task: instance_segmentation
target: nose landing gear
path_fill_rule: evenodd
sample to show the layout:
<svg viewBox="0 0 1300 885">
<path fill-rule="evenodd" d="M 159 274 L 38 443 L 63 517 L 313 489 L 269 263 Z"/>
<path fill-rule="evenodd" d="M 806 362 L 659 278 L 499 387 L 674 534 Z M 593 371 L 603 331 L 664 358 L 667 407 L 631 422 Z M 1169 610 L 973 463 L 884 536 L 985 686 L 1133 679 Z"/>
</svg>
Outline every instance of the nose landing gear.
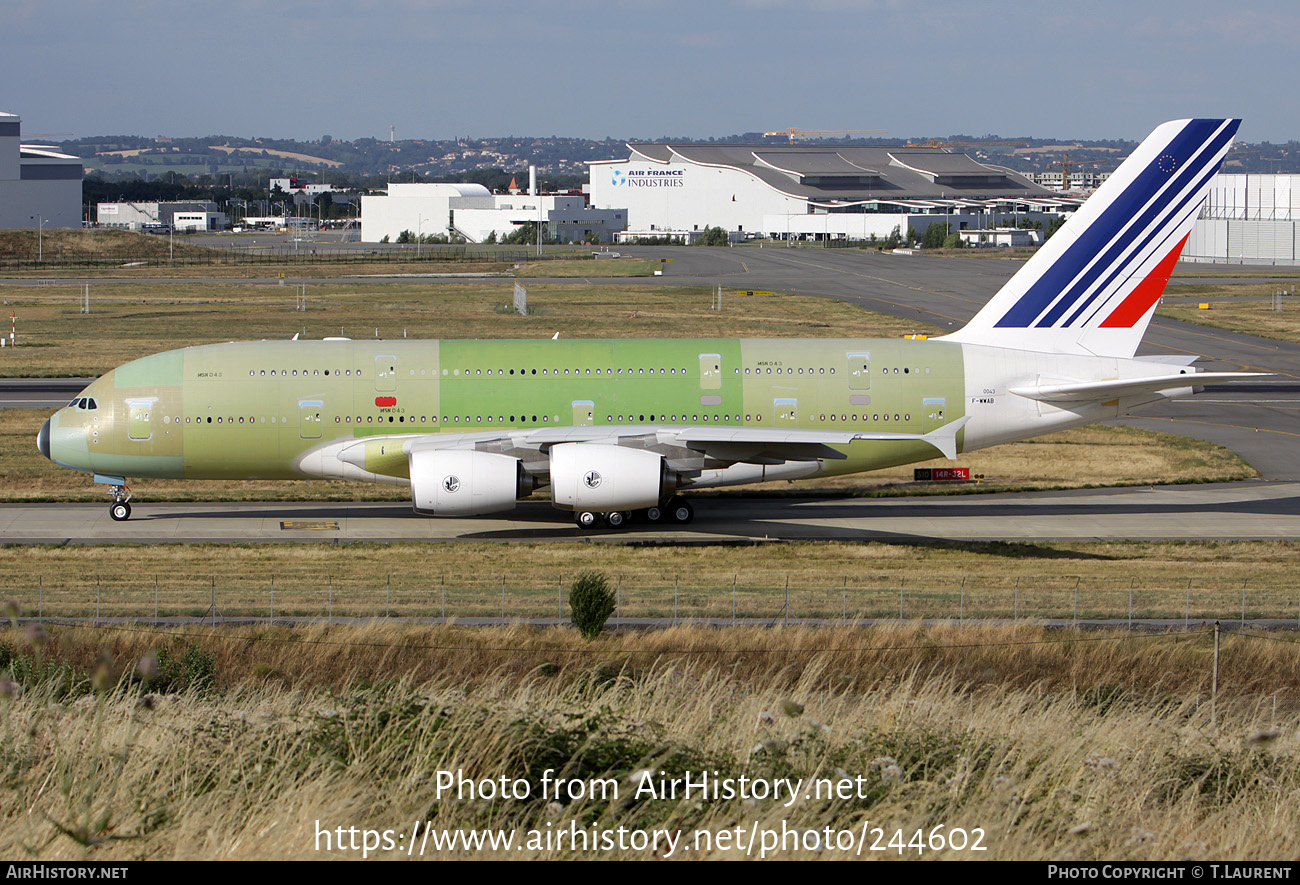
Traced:
<svg viewBox="0 0 1300 885">
<path fill-rule="evenodd" d="M 130 519 L 131 511 L 130 500 L 132 496 L 125 485 L 114 485 L 110 487 L 109 493 L 115 498 L 109 509 L 111 519 L 115 521 L 124 521 Z"/>
</svg>

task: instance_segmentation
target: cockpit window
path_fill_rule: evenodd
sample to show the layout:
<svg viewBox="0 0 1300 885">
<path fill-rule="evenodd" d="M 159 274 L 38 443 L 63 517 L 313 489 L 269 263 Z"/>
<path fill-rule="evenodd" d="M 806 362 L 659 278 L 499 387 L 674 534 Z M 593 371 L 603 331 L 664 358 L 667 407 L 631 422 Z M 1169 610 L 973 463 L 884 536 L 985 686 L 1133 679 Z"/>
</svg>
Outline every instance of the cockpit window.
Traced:
<svg viewBox="0 0 1300 885">
<path fill-rule="evenodd" d="M 79 397 L 73 399 L 69 404 L 68 408 L 75 408 L 81 411 L 92 411 L 97 409 L 97 404 L 95 398 L 83 397 Z"/>
</svg>

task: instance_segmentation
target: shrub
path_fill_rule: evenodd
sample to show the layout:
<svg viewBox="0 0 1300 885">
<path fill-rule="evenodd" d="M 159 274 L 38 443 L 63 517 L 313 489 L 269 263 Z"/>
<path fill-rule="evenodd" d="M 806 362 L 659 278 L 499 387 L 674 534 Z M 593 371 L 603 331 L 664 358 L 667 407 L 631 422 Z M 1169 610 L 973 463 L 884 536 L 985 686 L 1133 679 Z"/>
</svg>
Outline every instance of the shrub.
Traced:
<svg viewBox="0 0 1300 885">
<path fill-rule="evenodd" d="M 571 612 L 571 621 L 585 639 L 592 640 L 601 633 L 607 620 L 614 611 L 616 604 L 615 592 L 609 588 L 607 576 L 603 573 L 587 571 L 578 575 L 571 586 L 569 601 Z"/>
</svg>

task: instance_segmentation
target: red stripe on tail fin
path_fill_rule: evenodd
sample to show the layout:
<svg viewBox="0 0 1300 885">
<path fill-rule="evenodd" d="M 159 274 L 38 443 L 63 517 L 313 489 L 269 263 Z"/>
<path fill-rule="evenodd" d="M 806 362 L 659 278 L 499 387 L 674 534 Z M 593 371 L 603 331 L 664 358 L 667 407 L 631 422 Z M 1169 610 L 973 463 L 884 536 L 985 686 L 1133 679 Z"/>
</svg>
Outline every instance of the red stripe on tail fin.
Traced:
<svg viewBox="0 0 1300 885">
<path fill-rule="evenodd" d="M 1188 237 L 1186 235 L 1176 246 L 1099 326 L 1103 328 L 1129 328 L 1139 321 L 1158 300 L 1163 293 Z"/>
</svg>

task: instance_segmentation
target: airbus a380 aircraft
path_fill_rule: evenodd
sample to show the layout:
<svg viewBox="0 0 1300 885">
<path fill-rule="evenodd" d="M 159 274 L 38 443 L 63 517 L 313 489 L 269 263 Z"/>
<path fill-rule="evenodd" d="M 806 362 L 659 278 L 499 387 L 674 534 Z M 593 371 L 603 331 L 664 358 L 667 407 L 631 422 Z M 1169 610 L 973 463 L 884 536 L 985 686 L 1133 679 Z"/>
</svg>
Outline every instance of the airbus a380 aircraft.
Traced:
<svg viewBox="0 0 1300 885">
<path fill-rule="evenodd" d="M 931 340 L 797 339 L 326 341 L 244 342 L 187 347 L 133 361 L 102 376 L 47 421 L 37 437 L 41 454 L 112 487 L 114 520 L 131 515 L 125 477 L 220 479 L 317 477 L 409 485 L 416 511 L 439 516 L 467 516 L 508 510 L 535 488 L 549 483 L 554 507 L 574 512 L 579 527 L 623 526 L 635 510 L 650 521 L 689 522 L 694 513 L 681 490 L 865 471 L 969 451 L 1112 418 L 1150 402 L 1193 394 L 1198 385 L 1252 375 L 1196 372 L 1189 357 L 1135 357 L 1135 352 L 1239 121 L 1195 118 L 1159 126 L 1085 204 L 960 331 Z"/>
</svg>

